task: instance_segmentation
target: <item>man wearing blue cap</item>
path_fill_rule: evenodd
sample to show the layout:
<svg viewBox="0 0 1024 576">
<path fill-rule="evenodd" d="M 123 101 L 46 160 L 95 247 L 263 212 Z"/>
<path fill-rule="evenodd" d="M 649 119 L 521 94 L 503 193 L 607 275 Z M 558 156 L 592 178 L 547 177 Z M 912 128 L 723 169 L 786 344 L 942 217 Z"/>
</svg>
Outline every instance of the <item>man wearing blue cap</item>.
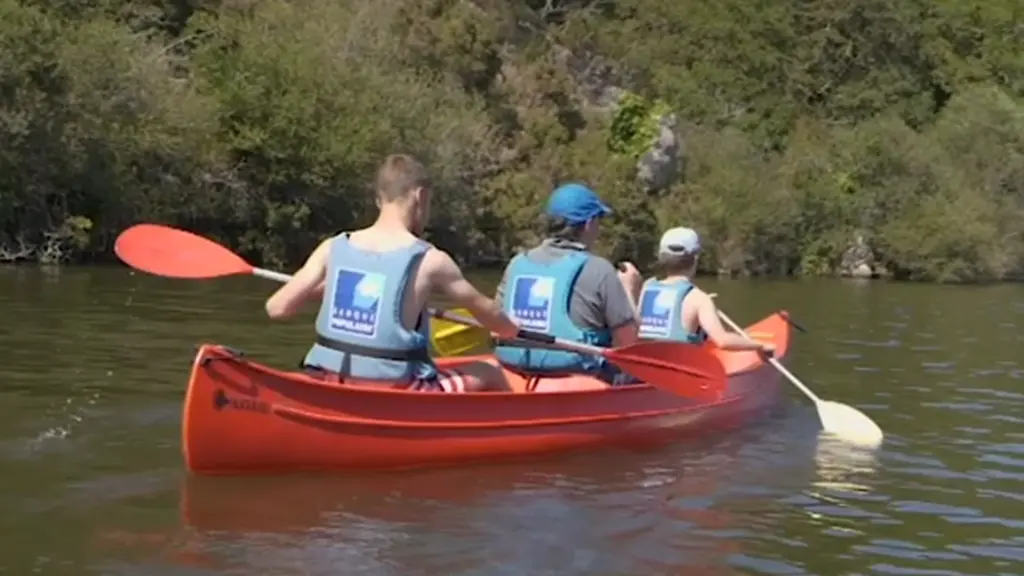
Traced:
<svg viewBox="0 0 1024 576">
<path fill-rule="evenodd" d="M 589 187 L 573 182 L 557 188 L 551 195 L 546 210 L 544 239 L 540 245 L 513 258 L 506 269 L 496 297 L 507 314 L 522 328 L 546 333 L 559 338 L 604 347 L 630 345 L 637 341 L 638 326 L 635 305 L 643 280 L 634 265 L 625 262 L 622 273 L 609 261 L 588 251 L 598 236 L 600 220 L 612 212 Z M 600 357 L 503 341 L 497 348 L 496 355 L 504 366 L 527 375 L 550 375 L 591 374 L 613 385 L 629 381 L 615 368 Z"/>
<path fill-rule="evenodd" d="M 710 338 L 721 350 L 756 350 L 770 354 L 774 350 L 773 345 L 758 343 L 727 330 L 720 321 L 717 308 L 711 296 L 696 287 L 691 280 L 696 272 L 701 246 L 699 235 L 691 228 L 677 227 L 665 232 L 659 242 L 658 263 L 664 274 L 662 278 L 651 278 L 645 282 L 639 300 L 639 336 L 643 339 L 668 340 L 687 343 L 700 344 Z"/>
</svg>

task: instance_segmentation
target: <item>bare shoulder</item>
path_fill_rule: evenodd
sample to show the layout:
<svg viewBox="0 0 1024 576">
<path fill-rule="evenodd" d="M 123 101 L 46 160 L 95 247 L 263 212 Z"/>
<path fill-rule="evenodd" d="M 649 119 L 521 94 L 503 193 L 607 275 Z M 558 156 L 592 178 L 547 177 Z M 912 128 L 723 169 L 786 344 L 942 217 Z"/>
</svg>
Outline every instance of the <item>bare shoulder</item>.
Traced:
<svg viewBox="0 0 1024 576">
<path fill-rule="evenodd" d="M 306 265 L 318 266 L 325 266 L 329 258 L 330 250 L 335 237 L 332 236 L 320 242 L 318 246 L 312 252 L 307 260 Z"/>
<path fill-rule="evenodd" d="M 433 279 L 450 279 L 454 276 L 461 275 L 459 267 L 452 257 L 446 252 L 431 245 L 424 255 L 420 268 L 422 273 Z"/>
<path fill-rule="evenodd" d="M 329 237 L 321 241 L 317 247 L 314 251 L 314 253 L 321 252 L 325 252 L 329 250 L 334 241 L 341 234 Z"/>
<path fill-rule="evenodd" d="M 694 308 L 702 308 L 709 305 L 714 306 L 713 299 L 705 292 L 699 288 L 694 287 L 690 294 L 686 296 L 686 303 L 691 303 Z"/>
</svg>

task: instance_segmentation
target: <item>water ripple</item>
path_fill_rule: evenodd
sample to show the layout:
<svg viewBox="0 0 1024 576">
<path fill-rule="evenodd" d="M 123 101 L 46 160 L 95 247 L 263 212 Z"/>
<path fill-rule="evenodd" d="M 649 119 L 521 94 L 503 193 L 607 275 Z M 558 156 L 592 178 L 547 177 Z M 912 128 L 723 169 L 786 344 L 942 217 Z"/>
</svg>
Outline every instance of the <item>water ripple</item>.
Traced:
<svg viewBox="0 0 1024 576">
<path fill-rule="evenodd" d="M 853 404 L 885 428 L 887 441 L 879 454 L 858 453 L 818 435 L 815 413 L 802 398 L 776 417 L 731 435 L 649 451 L 596 453 L 525 463 L 390 475 L 221 479 L 197 478 L 181 473 L 180 398 L 194 343 L 227 342 L 276 365 L 291 366 L 308 343 L 308 319 L 272 327 L 261 315 L 261 301 L 273 287 L 254 279 L 196 282 L 157 280 L 121 269 L 45 274 L 0 269 L 0 300 L 9 330 L 0 333 L 6 364 L 0 364 L 0 458 L 3 462 L 0 573 L 211 574 L 337 574 L 418 575 L 807 574 L 1001 575 L 1021 572 L 1024 555 L 1024 489 L 1024 398 L 1016 323 L 1006 321 L 1006 301 L 1024 307 L 1021 287 L 976 288 L 967 307 L 959 288 L 853 283 L 759 283 L 753 292 L 739 283 L 712 284 L 732 316 L 753 318 L 778 307 L 794 310 L 813 333 L 795 336 L 791 366 L 821 397 Z"/>
</svg>

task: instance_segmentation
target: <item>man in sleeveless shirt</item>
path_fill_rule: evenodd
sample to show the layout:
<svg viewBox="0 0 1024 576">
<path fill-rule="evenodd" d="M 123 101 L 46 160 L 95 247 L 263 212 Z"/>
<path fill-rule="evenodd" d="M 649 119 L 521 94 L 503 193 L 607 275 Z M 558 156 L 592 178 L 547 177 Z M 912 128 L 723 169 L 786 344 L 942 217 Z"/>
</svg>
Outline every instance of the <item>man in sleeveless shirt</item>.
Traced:
<svg viewBox="0 0 1024 576">
<path fill-rule="evenodd" d="M 365 384 L 433 391 L 454 392 L 509 389 L 503 372 L 494 365 L 471 361 L 453 370 L 440 371 L 428 355 L 429 321 L 425 308 L 431 296 L 442 296 L 468 310 L 483 326 L 503 338 L 513 338 L 519 329 L 494 301 L 480 293 L 465 277 L 451 256 L 419 238 L 428 222 L 432 190 L 426 169 L 414 157 L 391 154 L 380 167 L 376 181 L 377 220 L 370 227 L 330 238 L 319 245 L 294 277 L 267 300 L 266 311 L 272 319 L 291 317 L 305 301 L 319 295 L 322 302 L 316 322 L 317 340 L 305 358 L 303 366 L 321 372 L 337 374 L 344 379 Z"/>
<path fill-rule="evenodd" d="M 597 238 L 601 219 L 611 214 L 610 208 L 591 190 L 582 184 L 572 183 L 557 188 L 549 198 L 544 219 L 545 237 L 540 245 L 513 258 L 506 269 L 496 297 L 507 314 L 523 328 L 546 333 L 559 338 L 604 347 L 622 347 L 636 342 L 638 326 L 635 308 L 642 278 L 634 265 L 625 262 L 621 273 L 607 260 L 590 252 L 590 247 Z M 495 351 L 502 365 L 528 376 L 590 374 L 613 386 L 627 381 L 617 368 L 599 357 L 534 346 L 502 342 Z"/>
<path fill-rule="evenodd" d="M 727 331 L 720 321 L 717 308 L 712 298 L 693 284 L 692 280 L 696 273 L 701 246 L 699 235 L 690 228 L 678 227 L 665 231 L 659 243 L 658 264 L 663 273 L 663 277 L 652 277 L 644 283 L 639 300 L 638 310 L 640 323 L 639 336 L 643 339 L 668 340 L 687 343 L 700 344 L 709 339 L 719 348 L 725 350 L 755 350 L 770 354 L 774 351 L 773 345 L 753 342 L 740 335 Z"/>
</svg>

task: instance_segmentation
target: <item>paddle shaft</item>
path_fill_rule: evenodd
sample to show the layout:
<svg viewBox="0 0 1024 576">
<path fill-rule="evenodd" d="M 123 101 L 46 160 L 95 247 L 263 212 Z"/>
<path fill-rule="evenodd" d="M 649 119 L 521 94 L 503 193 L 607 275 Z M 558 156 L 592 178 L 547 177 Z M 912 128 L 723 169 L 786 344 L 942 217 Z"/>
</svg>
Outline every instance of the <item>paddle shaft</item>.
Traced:
<svg viewBox="0 0 1024 576">
<path fill-rule="evenodd" d="M 603 355 L 606 349 L 601 347 L 560 339 L 543 333 L 520 329 L 514 340 L 549 345 L 580 353 L 594 355 Z M 433 316 L 470 327 L 485 329 L 482 325 L 473 318 L 466 317 L 442 310 L 429 310 Z"/>
<path fill-rule="evenodd" d="M 254 276 L 275 281 L 281 283 L 286 283 L 293 277 L 290 275 L 261 268 L 253 268 L 252 273 Z"/>
<path fill-rule="evenodd" d="M 816 404 L 821 402 L 820 398 L 787 369 L 775 358 L 771 357 L 768 362 L 802 392 Z M 718 313 L 720 317 L 728 326 L 751 342 L 755 342 L 746 332 L 719 309 Z"/>
<path fill-rule="evenodd" d="M 516 338 L 518 340 L 547 344 L 582 353 L 599 355 L 605 350 L 599 347 L 558 339 L 546 334 L 524 330 L 520 330 Z M 474 319 L 458 315 L 442 310 L 428 309 L 428 313 L 432 316 L 467 326 L 483 329 L 482 325 Z M 253 267 L 252 275 L 262 278 L 284 283 L 290 280 L 293 276 L 266 269 Z"/>
</svg>

